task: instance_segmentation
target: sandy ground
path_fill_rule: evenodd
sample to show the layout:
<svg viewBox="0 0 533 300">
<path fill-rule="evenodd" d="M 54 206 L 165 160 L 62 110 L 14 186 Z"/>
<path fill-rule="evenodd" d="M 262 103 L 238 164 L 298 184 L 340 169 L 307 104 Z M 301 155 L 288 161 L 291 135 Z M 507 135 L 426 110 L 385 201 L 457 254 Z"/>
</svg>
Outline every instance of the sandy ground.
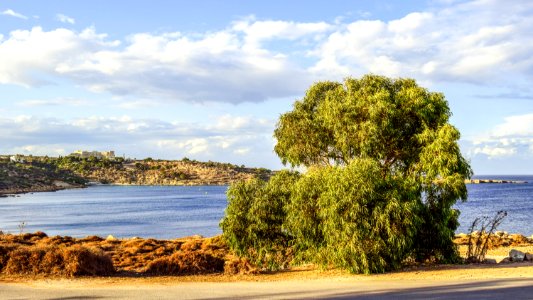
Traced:
<svg viewBox="0 0 533 300">
<path fill-rule="evenodd" d="M 533 262 L 487 265 L 431 266 L 377 275 L 353 275 L 337 270 L 322 271 L 309 267 L 301 267 L 291 271 L 257 275 L 213 275 L 170 277 L 138 277 L 80 278 L 70 279 L 52 278 L 0 277 L 0 299 L 235 299 L 288 299 L 307 298 L 362 299 L 506 299 L 533 299 Z"/>
<path fill-rule="evenodd" d="M 401 271 L 375 275 L 353 275 L 341 270 L 319 270 L 310 265 L 295 268 L 287 271 L 255 275 L 212 275 L 141 277 L 87 277 L 68 279 L 56 277 L 0 276 L 0 299 L 310 299 L 462 299 L 533 299 L 533 262 L 516 263 L 453 265 L 435 265 L 412 267 Z M 522 246 L 502 247 L 491 250 L 487 253 L 487 258 L 494 258 L 498 261 L 507 256 L 511 248 L 526 252 L 533 253 L 533 244 Z M 467 248 L 460 245 L 460 251 L 463 256 Z"/>
<path fill-rule="evenodd" d="M 513 249 L 526 253 L 533 253 L 533 244 L 530 244 L 526 245 L 521 245 L 504 247 L 500 247 L 493 249 L 488 250 L 487 253 L 486 258 L 491 259 L 495 259 L 498 263 L 500 262 L 505 258 L 509 256 L 509 252 L 512 248 Z M 462 245 L 460 247 L 459 245 L 459 250 L 461 257 L 466 257 L 467 247 L 468 246 Z"/>
</svg>

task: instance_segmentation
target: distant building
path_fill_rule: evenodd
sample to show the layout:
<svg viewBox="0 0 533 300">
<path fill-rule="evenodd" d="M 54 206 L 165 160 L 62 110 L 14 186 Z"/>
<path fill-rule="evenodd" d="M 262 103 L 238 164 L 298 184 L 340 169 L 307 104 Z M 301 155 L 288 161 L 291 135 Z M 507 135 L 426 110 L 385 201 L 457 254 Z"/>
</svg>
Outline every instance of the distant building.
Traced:
<svg viewBox="0 0 533 300">
<path fill-rule="evenodd" d="M 78 150 L 74 152 L 69 155 L 72 156 L 81 158 L 85 158 L 94 157 L 100 159 L 106 158 L 109 159 L 114 159 L 115 155 L 114 151 L 101 151 L 103 152 L 96 151 L 92 151 Z"/>
<path fill-rule="evenodd" d="M 11 162 L 20 163 L 24 163 L 25 161 L 24 157 L 21 155 L 17 154 L 17 155 L 10 156 L 10 160 Z"/>
</svg>

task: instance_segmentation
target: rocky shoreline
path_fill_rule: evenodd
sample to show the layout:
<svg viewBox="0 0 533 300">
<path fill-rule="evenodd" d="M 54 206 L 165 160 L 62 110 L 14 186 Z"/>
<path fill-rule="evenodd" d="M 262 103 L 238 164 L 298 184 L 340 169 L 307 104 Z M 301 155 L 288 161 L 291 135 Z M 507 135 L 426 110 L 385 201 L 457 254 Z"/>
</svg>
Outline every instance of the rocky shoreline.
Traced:
<svg viewBox="0 0 533 300">
<path fill-rule="evenodd" d="M 529 237 L 519 234 L 510 234 L 504 231 L 498 231 L 488 237 L 487 234 L 476 231 L 469 234 L 460 233 L 455 236 L 454 243 L 458 246 L 462 256 L 467 256 L 468 248 L 474 249 L 482 244 L 485 243 L 488 250 L 493 250 L 491 254 L 492 255 L 483 255 L 481 257 L 471 257 L 466 259 L 467 262 L 474 262 L 488 264 L 494 264 L 498 263 L 503 264 L 513 262 L 517 262 L 528 261 L 533 262 L 533 234 Z M 504 251 L 494 251 L 494 249 L 507 249 Z"/>
<path fill-rule="evenodd" d="M 490 179 L 468 179 L 464 181 L 467 184 L 524 184 L 528 183 L 527 181 L 513 180 Z"/>
<path fill-rule="evenodd" d="M 53 192 L 61 190 L 70 189 L 81 188 L 85 188 L 85 185 L 61 184 L 53 184 L 51 185 L 43 185 L 35 186 L 24 188 L 8 188 L 0 189 L 0 197 L 6 197 L 15 196 L 19 194 L 33 193 L 38 192 Z"/>
<path fill-rule="evenodd" d="M 256 177 L 267 179 L 275 172 L 262 168 L 248 168 L 227 163 L 209 162 L 201 162 L 187 159 L 179 160 L 155 160 L 151 159 L 139 160 L 132 160 L 116 159 L 112 160 L 91 158 L 87 159 L 82 159 L 74 157 L 61 157 L 57 158 L 26 156 L 19 162 L 12 162 L 5 158 L 0 158 L 0 195 L 16 194 L 34 192 L 55 191 L 70 188 L 80 188 L 90 184 L 143 185 L 149 186 L 160 185 L 168 186 L 201 185 L 226 185 L 239 180 L 244 180 Z"/>
</svg>

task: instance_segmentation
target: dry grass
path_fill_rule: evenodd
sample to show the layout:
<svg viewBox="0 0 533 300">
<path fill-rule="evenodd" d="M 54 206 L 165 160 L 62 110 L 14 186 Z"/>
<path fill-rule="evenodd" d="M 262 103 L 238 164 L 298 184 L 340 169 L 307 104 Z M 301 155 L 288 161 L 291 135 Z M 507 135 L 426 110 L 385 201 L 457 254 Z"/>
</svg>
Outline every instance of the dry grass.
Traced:
<svg viewBox="0 0 533 300">
<path fill-rule="evenodd" d="M 41 231 L 33 234 L 14 235 L 10 234 L 0 235 L 0 271 L 7 275 L 55 275 L 60 276 L 105 275 L 116 273 L 123 275 L 173 275 L 223 273 L 224 266 L 229 250 L 220 237 L 206 238 L 196 236 L 172 240 L 161 240 L 136 238 L 120 240 L 116 239 L 105 239 L 94 236 L 79 239 L 59 236 L 49 237 Z"/>
<path fill-rule="evenodd" d="M 3 271 L 9 275 L 35 275 L 40 274 L 66 276 L 68 277 L 86 275 L 109 275 L 114 273 L 114 268 L 111 259 L 100 250 L 84 247 L 79 245 L 67 246 L 53 246 L 23 246 L 13 250 L 9 254 L 9 258 Z"/>
<path fill-rule="evenodd" d="M 168 240 L 134 238 L 130 239 L 105 239 L 94 236 L 79 239 L 59 236 L 49 237 L 41 231 L 33 234 L 14 235 L 10 234 L 0 234 L 0 273 L 6 275 L 75 277 L 85 275 L 104 275 L 115 274 L 128 277 L 149 275 L 154 276 L 176 275 L 185 276 L 192 275 L 197 276 L 201 274 L 221 276 L 239 277 L 261 272 L 247 260 L 234 256 L 220 236 L 208 238 L 197 236 Z M 519 235 L 500 234 L 491 238 L 487 257 L 504 258 L 512 248 L 525 252 L 533 253 L 533 241 Z M 463 255 L 466 250 L 467 236 L 458 236 L 455 241 Z M 299 268 L 293 267 L 287 272 L 279 272 L 264 276 L 273 278 L 283 273 L 283 277 Z"/>
<path fill-rule="evenodd" d="M 200 274 L 219 273 L 224 271 L 224 259 L 212 255 L 201 251 L 190 251 L 186 252 L 177 252 L 172 255 L 157 259 L 149 263 L 144 273 L 155 275 L 173 275 L 196 274 Z"/>
<path fill-rule="evenodd" d="M 224 266 L 224 273 L 230 275 L 242 275 L 257 274 L 259 273 L 259 269 L 251 264 L 248 259 L 234 256 L 227 260 Z"/>
</svg>

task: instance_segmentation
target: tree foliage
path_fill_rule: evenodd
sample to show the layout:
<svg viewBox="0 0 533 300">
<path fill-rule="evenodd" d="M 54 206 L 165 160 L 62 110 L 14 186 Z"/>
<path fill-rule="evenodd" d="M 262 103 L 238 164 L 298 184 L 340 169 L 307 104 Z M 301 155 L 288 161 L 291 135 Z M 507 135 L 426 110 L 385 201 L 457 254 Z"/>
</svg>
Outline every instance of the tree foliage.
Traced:
<svg viewBox="0 0 533 300">
<path fill-rule="evenodd" d="M 461 154 L 457 142 L 460 132 L 449 123 L 450 111 L 443 94 L 429 91 L 419 86 L 411 79 L 391 79 L 383 76 L 367 75 L 359 79 L 348 78 L 343 82 L 319 82 L 310 87 L 303 99 L 295 102 L 293 110 L 282 115 L 274 132 L 277 143 L 274 149 L 284 164 L 306 167 L 309 171 L 295 182 L 286 183 L 283 200 L 275 200 L 275 195 L 269 194 L 270 203 L 251 213 L 261 214 L 272 205 L 285 204 L 286 210 L 275 210 L 270 213 L 282 212 L 275 219 L 281 222 L 282 232 L 295 252 L 297 259 L 342 267 L 358 273 L 379 272 L 396 268 L 409 256 L 422 260 L 431 258 L 443 261 L 452 261 L 458 256 L 452 240 L 457 224 L 458 213 L 451 208 L 458 199 L 466 199 L 467 194 L 464 180 L 472 175 L 470 167 Z M 265 191 L 260 191 L 257 196 L 247 195 L 252 202 L 264 196 Z M 230 218 L 232 201 L 225 217 Z M 236 191 L 236 186 L 230 189 L 229 196 Z"/>
<path fill-rule="evenodd" d="M 220 225 L 223 230 L 223 237 L 237 254 L 251 259 L 255 264 L 268 269 L 275 269 L 288 263 L 288 255 L 290 237 L 283 228 L 286 215 L 285 209 L 289 200 L 292 186 L 300 176 L 297 172 L 281 171 L 266 182 L 258 178 L 247 181 L 241 181 L 234 184 L 228 189 L 228 205 L 225 216 Z"/>
</svg>

